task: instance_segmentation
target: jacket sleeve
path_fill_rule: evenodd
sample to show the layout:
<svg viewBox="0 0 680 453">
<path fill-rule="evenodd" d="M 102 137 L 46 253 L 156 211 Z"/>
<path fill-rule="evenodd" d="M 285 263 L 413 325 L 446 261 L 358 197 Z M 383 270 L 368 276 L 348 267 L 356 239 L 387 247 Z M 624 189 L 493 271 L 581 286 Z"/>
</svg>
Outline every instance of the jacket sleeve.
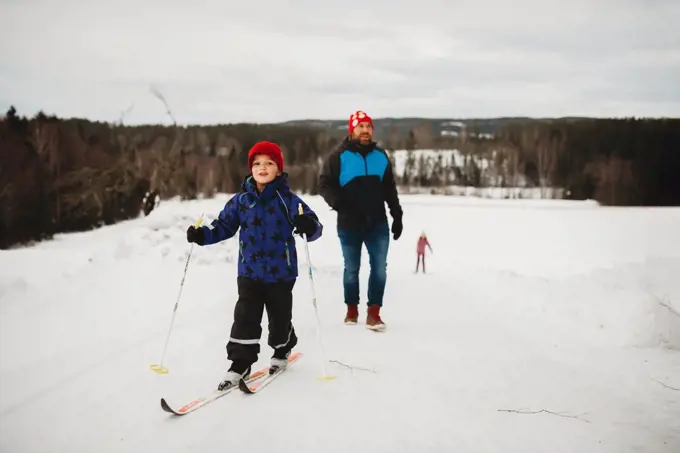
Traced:
<svg viewBox="0 0 680 453">
<path fill-rule="evenodd" d="M 337 211 L 339 207 L 341 198 L 341 189 L 339 184 L 340 166 L 340 153 L 338 149 L 335 149 L 328 154 L 323 164 L 319 178 L 319 193 L 330 207 Z"/>
<path fill-rule="evenodd" d="M 294 219 L 299 215 L 299 206 L 302 205 L 303 214 L 312 217 L 315 221 L 317 225 L 317 228 L 314 233 L 307 238 L 308 242 L 313 242 L 321 236 L 323 231 L 323 226 L 315 212 L 300 198 L 297 195 L 293 194 L 291 198 L 291 205 L 293 205 L 289 207 L 289 213 L 291 214 L 291 218 Z"/>
<path fill-rule="evenodd" d="M 383 194 L 384 198 L 388 205 L 391 215 L 393 219 L 402 217 L 403 213 L 400 203 L 396 186 L 396 182 L 394 176 L 392 163 L 388 156 L 388 164 L 386 168 L 382 183 Z"/>
<path fill-rule="evenodd" d="M 201 227 L 204 234 L 204 245 L 211 245 L 228 239 L 234 236 L 238 230 L 240 225 L 240 218 L 238 206 L 238 199 L 239 194 L 236 194 L 228 201 L 216 219 L 211 222 L 211 225 Z"/>
</svg>

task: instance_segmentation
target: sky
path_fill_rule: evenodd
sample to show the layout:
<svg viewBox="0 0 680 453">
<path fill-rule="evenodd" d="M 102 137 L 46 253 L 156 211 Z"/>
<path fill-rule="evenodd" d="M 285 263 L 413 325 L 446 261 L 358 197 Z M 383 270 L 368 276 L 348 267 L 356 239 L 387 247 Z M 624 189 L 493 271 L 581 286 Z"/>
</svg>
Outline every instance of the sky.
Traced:
<svg viewBox="0 0 680 453">
<path fill-rule="evenodd" d="M 178 124 L 212 124 L 238 122 L 275 122 L 306 118 L 345 119 L 359 108 L 375 118 L 415 116 L 442 118 L 518 116 L 679 117 L 680 109 L 680 1 L 672 0 L 493 0 L 402 0 L 367 0 L 360 2 L 297 0 L 115 0 L 0 0 L 0 113 L 14 105 L 20 115 L 32 116 L 40 110 L 53 115 L 132 124 L 172 124 L 163 104 L 152 92 L 152 86 L 163 94 Z"/>
</svg>

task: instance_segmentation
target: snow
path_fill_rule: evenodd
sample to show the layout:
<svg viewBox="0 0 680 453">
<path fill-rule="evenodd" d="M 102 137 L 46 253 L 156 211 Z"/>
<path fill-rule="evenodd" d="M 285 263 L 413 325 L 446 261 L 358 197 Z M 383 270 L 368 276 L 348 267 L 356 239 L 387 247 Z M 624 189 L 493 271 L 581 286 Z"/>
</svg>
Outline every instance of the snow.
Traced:
<svg viewBox="0 0 680 453">
<path fill-rule="evenodd" d="M 403 194 L 404 236 L 391 244 L 384 314 L 388 329 L 382 334 L 343 324 L 342 262 L 333 213 L 319 197 L 305 197 L 326 225 L 324 237 L 310 245 L 327 368 L 337 379 L 321 382 L 322 366 L 302 240 L 298 241 L 301 277 L 295 287 L 294 319 L 304 357 L 260 395 L 231 394 L 185 417 L 173 417 L 160 410 L 160 397 L 178 406 L 215 388 L 227 363 L 225 353 L 236 295 L 236 240 L 194 248 L 164 363 L 171 372 L 160 376 L 149 369 L 160 360 L 190 245 L 185 242 L 185 229 L 203 211 L 210 221 L 221 209 L 228 196 L 189 202 L 165 201 L 149 216 L 88 232 L 63 235 L 32 247 L 0 251 L 0 452 L 135 452 L 139 451 L 358 452 L 454 451 L 459 452 L 680 452 L 680 240 L 680 209 L 604 208 L 596 204 L 549 200 L 501 200 Z M 414 274 L 416 241 L 425 229 L 435 253 L 427 255 L 428 274 Z M 267 345 L 265 319 L 260 365 L 267 365 L 271 351 Z M 364 251 L 362 295 L 369 275 Z"/>
</svg>

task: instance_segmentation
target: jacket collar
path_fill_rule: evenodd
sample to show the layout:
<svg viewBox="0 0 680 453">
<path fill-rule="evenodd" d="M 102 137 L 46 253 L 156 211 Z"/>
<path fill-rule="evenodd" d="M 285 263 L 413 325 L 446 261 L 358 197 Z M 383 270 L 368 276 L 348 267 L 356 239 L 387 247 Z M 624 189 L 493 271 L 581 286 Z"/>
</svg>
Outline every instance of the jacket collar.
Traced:
<svg viewBox="0 0 680 453">
<path fill-rule="evenodd" d="M 278 196 L 277 191 L 281 196 L 290 191 L 288 180 L 288 174 L 284 172 L 271 182 L 272 183 L 267 184 L 262 192 L 258 194 L 255 179 L 249 174 L 244 180 L 241 186 L 241 192 L 255 197 L 261 199 L 267 199 Z"/>
</svg>

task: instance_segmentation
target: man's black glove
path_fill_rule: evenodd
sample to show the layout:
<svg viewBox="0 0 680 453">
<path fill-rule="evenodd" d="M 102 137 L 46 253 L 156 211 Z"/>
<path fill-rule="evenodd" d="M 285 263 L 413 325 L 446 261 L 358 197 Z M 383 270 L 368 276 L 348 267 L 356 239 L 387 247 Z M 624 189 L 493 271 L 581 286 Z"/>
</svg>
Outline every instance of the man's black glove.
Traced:
<svg viewBox="0 0 680 453">
<path fill-rule="evenodd" d="M 203 245 L 204 241 L 204 237 L 203 230 L 192 225 L 187 230 L 187 241 L 190 243 L 195 243 L 199 245 Z"/>
<path fill-rule="evenodd" d="M 302 235 L 303 234 L 308 237 L 312 235 L 316 232 L 317 228 L 317 223 L 314 218 L 308 215 L 304 214 L 296 216 L 293 222 L 295 227 L 294 233 Z"/>
<path fill-rule="evenodd" d="M 403 228 L 402 219 L 401 215 L 398 217 L 394 218 L 393 221 L 391 230 L 393 234 L 393 239 L 396 240 L 401 236 Z"/>
</svg>

